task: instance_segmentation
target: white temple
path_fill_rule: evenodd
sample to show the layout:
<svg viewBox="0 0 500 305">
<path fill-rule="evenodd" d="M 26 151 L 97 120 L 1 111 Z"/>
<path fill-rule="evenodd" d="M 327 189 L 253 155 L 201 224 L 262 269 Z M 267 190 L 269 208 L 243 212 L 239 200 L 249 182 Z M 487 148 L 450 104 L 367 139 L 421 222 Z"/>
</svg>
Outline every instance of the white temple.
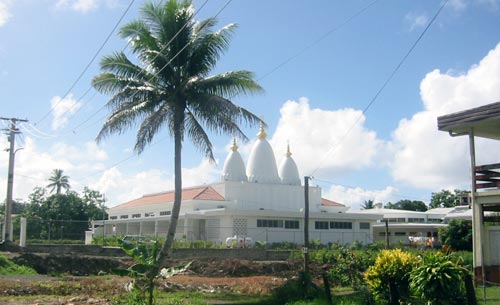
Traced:
<svg viewBox="0 0 500 305">
<path fill-rule="evenodd" d="M 278 168 L 272 147 L 269 143 L 263 125 L 252 148 L 246 167 L 234 139 L 230 152 L 225 161 L 220 182 L 182 189 L 182 203 L 176 235 L 176 239 L 197 240 L 210 240 L 219 244 L 231 236 L 250 237 L 255 241 L 303 243 L 304 215 L 304 188 L 301 184 L 298 168 L 288 146 L 284 159 Z M 321 197 L 321 187 L 309 186 L 310 213 L 309 224 L 310 240 L 317 239 L 323 243 L 336 242 L 344 244 L 356 241 L 366 244 L 373 242 L 373 226 L 382 216 L 362 213 L 346 213 L 348 207 Z M 165 236 L 167 231 L 175 192 L 170 191 L 147 195 L 116 206 L 108 210 L 109 219 L 104 222 L 99 221 L 93 222 L 94 234 Z"/>
</svg>

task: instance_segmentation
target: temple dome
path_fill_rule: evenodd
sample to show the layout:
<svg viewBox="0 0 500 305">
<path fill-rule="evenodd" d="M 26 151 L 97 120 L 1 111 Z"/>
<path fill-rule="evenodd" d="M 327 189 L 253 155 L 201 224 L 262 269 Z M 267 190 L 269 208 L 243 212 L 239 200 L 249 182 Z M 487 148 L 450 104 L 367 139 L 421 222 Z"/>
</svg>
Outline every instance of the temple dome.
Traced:
<svg viewBox="0 0 500 305">
<path fill-rule="evenodd" d="M 237 152 L 238 147 L 234 138 L 233 140 L 233 144 L 230 152 L 225 160 L 222 175 L 222 181 L 235 181 L 240 182 L 247 181 L 247 177 L 245 171 L 245 166 L 242 158 L 238 151 Z"/>
<path fill-rule="evenodd" d="M 292 155 L 288 145 L 286 155 L 279 168 L 279 175 L 283 184 L 292 185 L 301 185 L 301 182 L 297 166 L 295 162 L 291 156 Z"/>
<path fill-rule="evenodd" d="M 266 138 L 267 136 L 261 123 L 260 131 L 257 135 L 257 140 L 253 146 L 249 156 L 246 173 L 248 177 L 248 181 L 254 183 L 274 183 L 279 184 L 281 181 L 278 175 L 277 166 L 273 150 Z"/>
</svg>

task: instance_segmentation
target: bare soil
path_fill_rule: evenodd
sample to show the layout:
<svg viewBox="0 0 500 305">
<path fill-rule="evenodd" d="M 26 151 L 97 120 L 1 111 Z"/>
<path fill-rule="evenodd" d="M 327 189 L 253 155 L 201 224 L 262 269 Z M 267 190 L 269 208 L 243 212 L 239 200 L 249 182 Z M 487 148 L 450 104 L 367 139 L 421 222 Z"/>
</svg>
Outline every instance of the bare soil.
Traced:
<svg viewBox="0 0 500 305">
<path fill-rule="evenodd" d="M 205 293 L 221 293 L 230 292 L 253 295 L 264 295 L 269 293 L 275 288 L 281 285 L 289 278 L 295 275 L 301 263 L 297 261 L 279 262 L 256 262 L 235 259 L 223 260 L 213 258 L 193 261 L 191 267 L 186 273 L 158 282 L 158 289 L 166 291 L 197 291 Z M 62 305 L 75 305 L 94 304 L 98 305 L 111 304 L 112 299 L 123 294 L 126 286 L 130 279 L 111 275 L 91 276 L 59 276 L 55 277 L 42 275 L 34 276 L 0 276 L 0 304 L 11 305 Z M 172 261 L 171 265 L 179 265 L 185 263 L 184 261 Z"/>
</svg>

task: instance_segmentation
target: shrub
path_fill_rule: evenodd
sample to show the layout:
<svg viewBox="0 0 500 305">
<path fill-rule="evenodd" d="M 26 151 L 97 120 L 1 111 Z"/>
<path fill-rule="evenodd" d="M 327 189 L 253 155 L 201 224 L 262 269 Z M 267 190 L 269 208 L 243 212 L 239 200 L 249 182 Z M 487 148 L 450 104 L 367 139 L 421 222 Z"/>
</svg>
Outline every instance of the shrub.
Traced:
<svg viewBox="0 0 500 305">
<path fill-rule="evenodd" d="M 305 300 L 311 300 L 319 298 L 324 298 L 323 291 L 319 287 L 312 283 L 310 277 L 302 272 L 300 272 L 298 278 L 290 280 L 283 285 L 277 288 L 273 291 L 271 304 L 275 305 L 288 304 L 296 301 Z M 308 287 L 307 291 L 303 288 L 307 285 Z"/>
<path fill-rule="evenodd" d="M 374 265 L 369 267 L 365 275 L 368 286 L 374 295 L 375 299 L 381 302 L 388 301 L 389 304 L 399 304 L 410 298 L 409 281 L 409 275 L 413 268 L 417 260 L 417 257 L 400 249 L 396 249 L 392 250 L 382 250 L 377 257 Z"/>
<path fill-rule="evenodd" d="M 442 242 L 442 244 L 452 248 L 454 250 L 458 251 L 463 250 L 468 251 L 472 251 L 472 225 L 470 221 L 458 219 L 450 221 L 447 227 L 444 227 L 439 230 L 439 236 Z"/>
<path fill-rule="evenodd" d="M 25 266 L 21 266 L 16 264 L 15 263 L 4 256 L 0 254 L 0 275 L 33 275 L 37 274 L 36 271 L 31 268 Z"/>
<path fill-rule="evenodd" d="M 424 256 L 423 261 L 411 272 L 410 279 L 410 286 L 413 292 L 418 296 L 422 298 L 430 305 L 462 304 L 466 304 L 465 289 L 462 278 L 468 271 L 459 263 L 453 262 L 450 257 L 439 252 L 431 252 Z"/>
</svg>

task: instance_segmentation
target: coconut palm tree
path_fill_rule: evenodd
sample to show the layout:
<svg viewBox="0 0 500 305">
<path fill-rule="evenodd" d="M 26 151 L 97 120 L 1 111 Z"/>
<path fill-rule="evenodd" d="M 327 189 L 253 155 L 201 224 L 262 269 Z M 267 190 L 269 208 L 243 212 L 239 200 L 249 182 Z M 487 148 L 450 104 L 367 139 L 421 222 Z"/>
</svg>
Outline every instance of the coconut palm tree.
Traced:
<svg viewBox="0 0 500 305">
<path fill-rule="evenodd" d="M 128 128 L 138 126 L 136 138 L 135 151 L 141 153 L 162 128 L 166 128 L 174 140 L 174 154 L 175 196 L 167 238 L 159 253 L 158 265 L 162 264 L 165 258 L 170 256 L 181 204 L 182 179 L 181 174 L 181 146 L 186 135 L 209 160 L 214 161 L 211 142 L 205 130 L 233 135 L 247 140 L 239 126 L 242 122 L 253 126 L 261 121 L 258 117 L 247 110 L 234 104 L 231 100 L 236 95 L 261 92 L 262 89 L 254 79 L 253 73 L 246 71 L 233 71 L 214 75 L 210 75 L 222 53 L 228 48 L 231 36 L 236 24 L 230 24 L 217 31 L 211 31 L 217 20 L 213 17 L 197 22 L 193 19 L 194 11 L 190 1 L 181 1 L 170 0 L 167 2 L 147 3 L 142 7 L 139 18 L 123 26 L 119 33 L 121 37 L 129 41 L 132 52 L 137 58 L 131 59 L 121 51 L 101 59 L 101 73 L 93 79 L 93 85 L 99 92 L 112 95 L 106 105 L 112 111 L 95 140 L 99 142 L 111 134 L 124 132 Z"/>
<path fill-rule="evenodd" d="M 46 186 L 47 188 L 51 188 L 50 192 L 52 193 L 55 189 L 56 190 L 56 194 L 60 194 L 62 188 L 68 190 L 70 189 L 69 178 L 68 176 L 64 175 L 63 174 L 63 170 L 61 169 L 54 169 L 50 178 L 48 179 L 51 183 Z"/>
</svg>

